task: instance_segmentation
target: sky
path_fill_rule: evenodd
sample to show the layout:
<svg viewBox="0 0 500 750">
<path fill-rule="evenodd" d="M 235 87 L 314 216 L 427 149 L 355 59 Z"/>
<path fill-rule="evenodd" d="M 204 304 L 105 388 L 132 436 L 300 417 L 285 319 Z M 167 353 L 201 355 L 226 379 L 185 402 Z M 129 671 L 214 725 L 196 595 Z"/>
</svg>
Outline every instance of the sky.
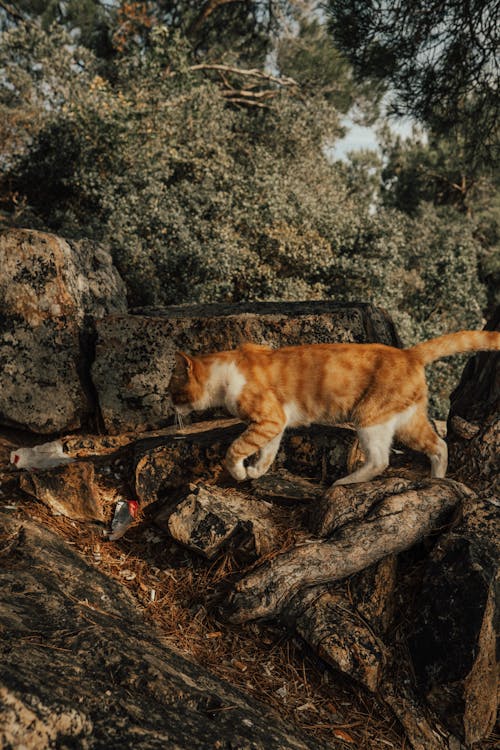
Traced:
<svg viewBox="0 0 500 750">
<path fill-rule="evenodd" d="M 354 123 L 348 116 L 342 123 L 347 129 L 347 133 L 345 137 L 336 141 L 332 150 L 334 159 L 347 160 L 349 152 L 364 149 L 378 150 L 379 147 L 376 133 L 374 127 L 365 127 Z M 404 137 L 410 136 L 412 127 L 412 122 L 408 119 L 391 119 L 390 124 L 392 130 Z"/>
</svg>

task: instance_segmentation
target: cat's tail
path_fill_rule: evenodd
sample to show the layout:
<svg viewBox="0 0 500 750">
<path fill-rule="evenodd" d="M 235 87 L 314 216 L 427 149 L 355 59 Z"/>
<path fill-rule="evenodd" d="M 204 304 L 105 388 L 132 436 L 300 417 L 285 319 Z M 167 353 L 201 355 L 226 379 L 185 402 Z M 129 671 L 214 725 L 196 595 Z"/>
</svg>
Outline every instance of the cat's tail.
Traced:
<svg viewBox="0 0 500 750">
<path fill-rule="evenodd" d="M 496 331 L 461 331 L 456 333 L 448 334 L 439 337 L 416 345 L 407 350 L 416 354 L 424 365 L 441 358 L 456 354 L 477 351 L 496 350 L 500 350 L 500 332 Z"/>
</svg>

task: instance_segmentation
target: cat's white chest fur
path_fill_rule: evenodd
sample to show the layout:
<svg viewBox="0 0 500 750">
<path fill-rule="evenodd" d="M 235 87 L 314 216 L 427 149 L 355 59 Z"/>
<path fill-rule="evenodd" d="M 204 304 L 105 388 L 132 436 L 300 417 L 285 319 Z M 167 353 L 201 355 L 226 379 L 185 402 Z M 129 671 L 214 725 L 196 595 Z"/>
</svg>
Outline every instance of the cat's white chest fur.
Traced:
<svg viewBox="0 0 500 750">
<path fill-rule="evenodd" d="M 224 406 L 232 415 L 238 415 L 237 401 L 246 383 L 246 379 L 235 363 L 219 363 L 217 362 L 212 365 L 207 386 L 210 406 Z"/>
</svg>

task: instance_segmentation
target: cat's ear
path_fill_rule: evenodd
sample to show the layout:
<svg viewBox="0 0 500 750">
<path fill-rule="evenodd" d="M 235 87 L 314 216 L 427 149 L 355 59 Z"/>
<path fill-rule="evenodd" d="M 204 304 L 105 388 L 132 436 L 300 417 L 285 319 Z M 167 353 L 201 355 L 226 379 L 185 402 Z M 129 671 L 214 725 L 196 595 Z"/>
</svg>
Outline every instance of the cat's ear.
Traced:
<svg viewBox="0 0 500 750">
<path fill-rule="evenodd" d="M 182 377 L 187 378 L 192 372 L 193 368 L 193 364 L 191 359 L 188 355 L 181 351 L 175 352 L 175 367 L 174 372 L 178 377 Z"/>
</svg>

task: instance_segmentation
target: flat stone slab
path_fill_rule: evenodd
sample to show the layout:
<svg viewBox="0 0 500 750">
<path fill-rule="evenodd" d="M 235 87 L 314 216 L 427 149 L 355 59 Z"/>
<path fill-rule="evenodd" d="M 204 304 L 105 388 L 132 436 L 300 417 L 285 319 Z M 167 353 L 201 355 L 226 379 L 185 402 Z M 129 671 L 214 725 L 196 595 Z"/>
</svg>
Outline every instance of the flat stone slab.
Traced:
<svg viewBox="0 0 500 750">
<path fill-rule="evenodd" d="M 92 369 L 92 378 L 98 394 L 100 410 L 106 431 L 112 434 L 127 431 L 156 429 L 172 422 L 174 413 L 168 387 L 174 364 L 174 353 L 180 349 L 193 354 L 233 349 L 245 342 L 265 343 L 274 347 L 299 344 L 329 342 L 379 342 L 397 346 L 400 342 L 392 322 L 385 312 L 368 304 L 342 304 L 330 302 L 285 302 L 236 305 L 207 305 L 140 310 L 137 314 L 112 314 L 97 322 L 97 340 L 95 360 Z"/>
</svg>

